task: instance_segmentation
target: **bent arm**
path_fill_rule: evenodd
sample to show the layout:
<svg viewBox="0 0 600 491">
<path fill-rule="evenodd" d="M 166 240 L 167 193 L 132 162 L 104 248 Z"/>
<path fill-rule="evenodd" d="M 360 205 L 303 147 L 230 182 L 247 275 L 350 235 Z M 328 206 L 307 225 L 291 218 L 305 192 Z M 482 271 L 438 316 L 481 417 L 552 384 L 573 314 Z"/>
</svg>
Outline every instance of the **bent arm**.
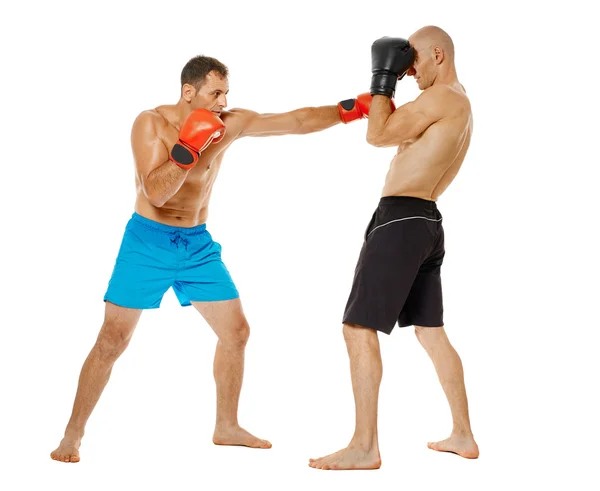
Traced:
<svg viewBox="0 0 600 491">
<path fill-rule="evenodd" d="M 310 107 L 302 108 L 285 113 L 273 114 L 261 114 L 251 111 L 240 109 L 235 109 L 231 111 L 241 114 L 245 117 L 245 123 L 239 137 L 248 136 L 266 136 L 300 134 L 306 134 L 321 131 L 342 122 L 337 105 L 332 106 Z"/>
<path fill-rule="evenodd" d="M 178 191 L 185 180 L 189 171 L 181 168 L 169 160 L 169 152 L 162 140 L 158 137 L 156 129 L 156 116 L 146 112 L 139 115 L 134 124 L 132 130 L 131 141 L 137 173 L 144 194 L 151 204 L 156 207 L 161 207 Z"/>
<path fill-rule="evenodd" d="M 415 100 L 399 107 L 392 113 L 388 97 L 380 95 L 374 95 L 372 102 L 369 117 L 367 133 L 367 142 L 374 146 L 383 147 L 400 145 L 404 142 L 420 135 L 431 125 L 444 117 L 444 91 L 433 87 L 426 90 Z"/>
</svg>

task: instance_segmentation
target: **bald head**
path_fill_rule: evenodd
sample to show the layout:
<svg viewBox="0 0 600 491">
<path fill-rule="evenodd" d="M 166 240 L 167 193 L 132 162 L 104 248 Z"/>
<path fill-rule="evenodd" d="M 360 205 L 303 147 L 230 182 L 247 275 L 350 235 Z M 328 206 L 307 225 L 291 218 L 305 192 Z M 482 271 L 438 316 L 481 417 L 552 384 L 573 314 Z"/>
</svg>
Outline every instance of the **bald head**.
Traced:
<svg viewBox="0 0 600 491">
<path fill-rule="evenodd" d="M 410 44 L 417 50 L 420 51 L 434 50 L 437 48 L 443 51 L 444 55 L 449 58 L 450 62 L 454 60 L 454 44 L 450 36 L 442 29 L 436 26 L 425 26 L 414 33 L 409 39 Z"/>
<path fill-rule="evenodd" d="M 420 89 L 424 90 L 436 83 L 449 83 L 457 80 L 456 72 L 454 64 L 454 44 L 450 36 L 442 29 L 436 26 L 425 26 L 414 33 L 408 39 L 415 52 L 415 58 L 412 67 L 408 70 L 407 75 L 414 77 Z"/>
</svg>

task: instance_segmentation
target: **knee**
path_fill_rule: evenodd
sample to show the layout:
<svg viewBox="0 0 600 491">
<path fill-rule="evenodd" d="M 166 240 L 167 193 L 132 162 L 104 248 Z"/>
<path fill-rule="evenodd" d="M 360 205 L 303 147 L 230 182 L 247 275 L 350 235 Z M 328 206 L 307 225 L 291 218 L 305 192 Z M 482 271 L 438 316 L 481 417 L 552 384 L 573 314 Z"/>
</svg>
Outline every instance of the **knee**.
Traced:
<svg viewBox="0 0 600 491">
<path fill-rule="evenodd" d="M 119 357 L 127 347 L 131 338 L 133 328 L 121 320 L 113 318 L 107 318 L 104 323 L 101 330 L 96 343 L 96 348 L 99 353 L 101 358 L 110 359 L 115 359 Z"/>
<path fill-rule="evenodd" d="M 352 342 L 356 337 L 356 327 L 351 325 L 345 324 L 343 326 L 343 334 L 345 342 L 348 343 Z"/>
<path fill-rule="evenodd" d="M 350 344 L 363 343 L 373 341 L 377 341 L 377 333 L 371 329 L 360 326 L 349 324 L 343 324 L 343 333 L 346 344 Z"/>
<path fill-rule="evenodd" d="M 415 326 L 415 334 L 418 340 L 422 346 L 426 349 L 436 345 L 442 341 L 444 332 L 442 327 L 429 327 Z"/>
<path fill-rule="evenodd" d="M 249 340 L 250 330 L 248 322 L 244 319 L 239 321 L 228 331 L 226 336 L 219 341 L 229 345 L 234 348 L 244 348 Z"/>
</svg>

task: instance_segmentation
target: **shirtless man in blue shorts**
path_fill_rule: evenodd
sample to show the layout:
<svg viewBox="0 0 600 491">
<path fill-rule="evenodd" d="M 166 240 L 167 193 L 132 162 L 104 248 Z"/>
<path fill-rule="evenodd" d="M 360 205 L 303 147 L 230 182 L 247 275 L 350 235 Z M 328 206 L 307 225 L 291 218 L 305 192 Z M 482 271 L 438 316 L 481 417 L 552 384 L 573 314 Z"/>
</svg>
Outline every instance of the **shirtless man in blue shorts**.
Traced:
<svg viewBox="0 0 600 491">
<path fill-rule="evenodd" d="M 270 443 L 253 435 L 239 426 L 237 415 L 244 365 L 244 355 L 249 329 L 235 284 L 221 258 L 221 245 L 213 240 L 206 226 L 211 191 L 227 149 L 237 139 L 248 136 L 307 134 L 366 117 L 371 99 L 370 94 L 363 94 L 360 100 L 350 99 L 331 106 L 303 108 L 280 114 L 264 114 L 242 109 L 227 110 L 228 68 L 213 57 L 198 56 L 190 60 L 182 70 L 180 99 L 175 105 L 166 105 L 142 112 L 133 123 L 131 140 L 135 163 L 137 192 L 135 211 L 126 226 L 122 242 L 105 296 L 105 318 L 98 337 L 82 368 L 71 416 L 61 443 L 50 455 L 55 461 L 76 462 L 80 460 L 79 449 L 85 426 L 109 379 L 114 363 L 127 347 L 143 310 L 158 308 L 166 291 L 172 287 L 182 306 L 194 306 L 219 337 L 213 364 L 217 391 L 217 411 L 213 442 L 220 445 L 238 445 L 256 448 L 271 448 Z"/>
</svg>

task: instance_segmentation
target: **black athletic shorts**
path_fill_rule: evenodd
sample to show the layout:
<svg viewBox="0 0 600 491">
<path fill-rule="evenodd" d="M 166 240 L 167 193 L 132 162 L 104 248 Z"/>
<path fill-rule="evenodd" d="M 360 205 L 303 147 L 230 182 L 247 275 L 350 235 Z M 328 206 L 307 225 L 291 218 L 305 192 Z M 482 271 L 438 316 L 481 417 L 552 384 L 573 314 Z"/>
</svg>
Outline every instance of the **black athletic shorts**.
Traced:
<svg viewBox="0 0 600 491">
<path fill-rule="evenodd" d="M 413 197 L 389 196 L 382 197 L 365 232 L 364 241 L 355 271 L 353 283 L 343 318 L 343 323 L 354 324 L 390 334 L 397 323 L 399 327 L 414 325 L 428 327 L 443 327 L 443 303 L 440 271 L 444 256 L 444 235 L 441 215 L 435 202 Z"/>
</svg>

